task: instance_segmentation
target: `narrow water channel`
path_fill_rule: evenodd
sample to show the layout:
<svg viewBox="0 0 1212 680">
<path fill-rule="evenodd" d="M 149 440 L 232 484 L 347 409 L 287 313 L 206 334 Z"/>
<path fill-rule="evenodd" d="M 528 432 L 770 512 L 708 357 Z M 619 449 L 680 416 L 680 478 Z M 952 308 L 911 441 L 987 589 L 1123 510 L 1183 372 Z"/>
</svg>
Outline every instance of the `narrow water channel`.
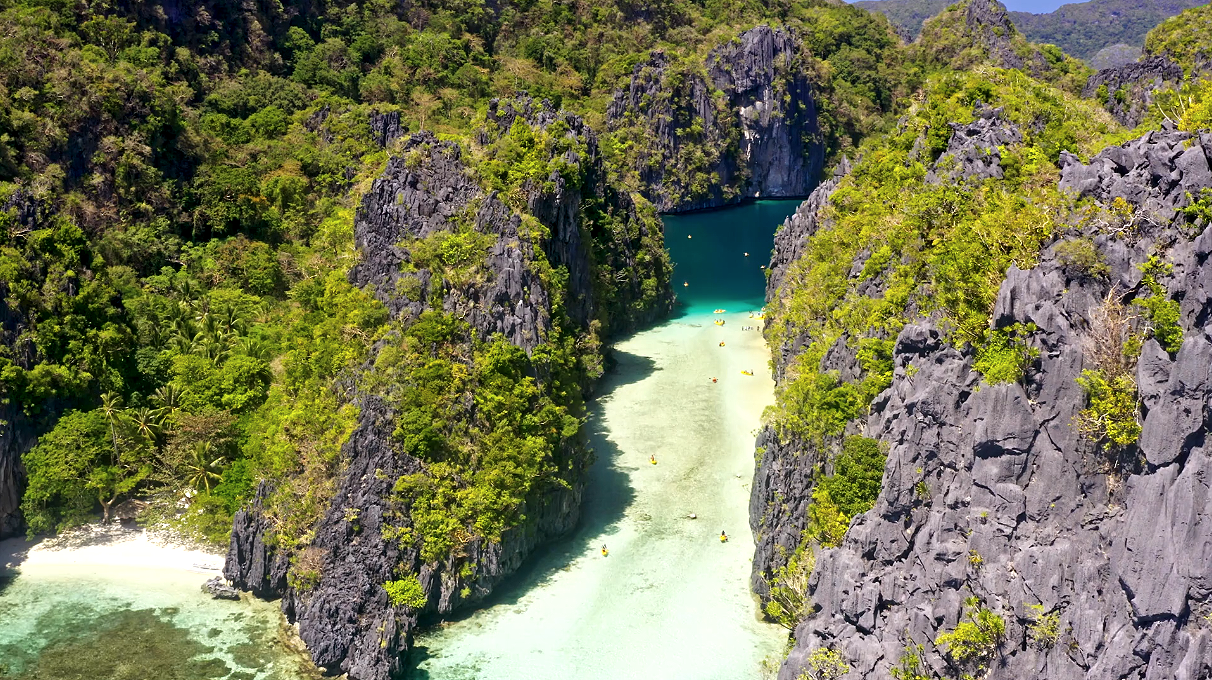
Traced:
<svg viewBox="0 0 1212 680">
<path fill-rule="evenodd" d="M 768 262 L 774 230 L 799 202 L 767 201 L 724 210 L 666 218 L 666 242 L 675 263 L 674 282 L 680 305 L 673 319 L 615 345 L 617 363 L 590 412 L 589 431 L 598 458 L 590 474 L 581 524 L 575 535 L 535 559 L 522 579 L 500 594 L 495 605 L 418 637 L 410 677 L 419 680 L 508 680 L 585 679 L 740 680 L 759 677 L 761 661 L 779 654 L 786 636 L 784 630 L 760 621 L 748 584 L 753 545 L 746 513 L 754 463 L 754 438 L 763 409 L 774 399 L 766 349 L 755 314 L 762 306 L 765 280 L 762 265 Z"/>
</svg>

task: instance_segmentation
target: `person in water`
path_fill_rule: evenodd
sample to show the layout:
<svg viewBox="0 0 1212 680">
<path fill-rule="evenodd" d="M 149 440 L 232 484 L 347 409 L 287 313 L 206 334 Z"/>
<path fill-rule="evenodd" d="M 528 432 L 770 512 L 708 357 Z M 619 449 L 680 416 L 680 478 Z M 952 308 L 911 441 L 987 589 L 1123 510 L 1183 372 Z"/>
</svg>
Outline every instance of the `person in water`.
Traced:
<svg viewBox="0 0 1212 680">
<path fill-rule="evenodd" d="M 722 529 L 720 536 L 720 541 L 723 543 L 728 541 L 728 538 L 725 532 Z"/>
<path fill-rule="evenodd" d="M 601 553 L 603 556 L 607 556 L 608 552 L 607 548 L 605 544 L 601 547 Z"/>
</svg>

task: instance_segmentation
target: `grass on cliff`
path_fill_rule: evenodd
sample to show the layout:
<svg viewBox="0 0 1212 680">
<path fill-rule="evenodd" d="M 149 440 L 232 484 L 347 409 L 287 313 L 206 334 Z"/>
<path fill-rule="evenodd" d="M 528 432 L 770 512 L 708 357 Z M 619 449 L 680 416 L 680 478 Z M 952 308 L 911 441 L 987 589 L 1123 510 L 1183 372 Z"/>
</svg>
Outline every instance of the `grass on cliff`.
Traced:
<svg viewBox="0 0 1212 680">
<path fill-rule="evenodd" d="M 861 361 L 865 376 L 858 383 L 846 383 L 819 368 L 822 357 L 834 342 L 846 342 L 857 351 L 873 341 L 891 342 L 908 321 L 927 315 L 938 316 L 954 344 L 987 345 L 989 316 L 1002 278 L 1009 266 L 1033 267 L 1041 247 L 1063 228 L 1070 202 L 1055 189 L 1059 173 L 1054 161 L 1062 149 L 1088 155 L 1119 127 L 1093 105 L 1013 71 L 985 69 L 973 74 L 946 73 L 933 77 L 895 134 L 868 144 L 851 174 L 843 180 L 822 212 L 823 226 L 808 239 L 803 255 L 789 266 L 772 310 L 766 338 L 777 348 L 802 335 L 809 339 L 806 349 L 792 362 L 767 417 L 784 436 L 794 433 L 815 441 L 840 434 L 847 422 L 862 414 L 873 396 L 891 381 L 891 362 Z M 951 131 L 948 122 L 970 122 L 976 102 L 1003 108 L 1005 117 L 1024 133 L 1023 145 L 1000 150 L 1005 178 L 980 182 L 927 182 L 927 168 L 946 148 Z M 882 295 L 866 295 L 861 292 L 874 284 Z"/>
</svg>

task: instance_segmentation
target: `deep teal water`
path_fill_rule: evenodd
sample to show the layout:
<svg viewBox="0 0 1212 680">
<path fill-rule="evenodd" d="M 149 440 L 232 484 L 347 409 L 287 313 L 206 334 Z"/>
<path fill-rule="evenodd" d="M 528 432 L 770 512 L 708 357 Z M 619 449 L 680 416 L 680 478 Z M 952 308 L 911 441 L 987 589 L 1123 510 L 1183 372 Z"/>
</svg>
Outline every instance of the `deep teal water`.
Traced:
<svg viewBox="0 0 1212 680">
<path fill-rule="evenodd" d="M 673 285 L 679 302 L 677 310 L 681 314 L 710 313 L 713 309 L 722 308 L 732 311 L 747 311 L 760 308 L 764 301 L 766 280 L 763 265 L 768 264 L 773 244 L 773 235 L 779 225 L 798 208 L 801 200 L 768 200 L 706 212 L 664 216 L 666 244 L 674 264 Z"/>
</svg>

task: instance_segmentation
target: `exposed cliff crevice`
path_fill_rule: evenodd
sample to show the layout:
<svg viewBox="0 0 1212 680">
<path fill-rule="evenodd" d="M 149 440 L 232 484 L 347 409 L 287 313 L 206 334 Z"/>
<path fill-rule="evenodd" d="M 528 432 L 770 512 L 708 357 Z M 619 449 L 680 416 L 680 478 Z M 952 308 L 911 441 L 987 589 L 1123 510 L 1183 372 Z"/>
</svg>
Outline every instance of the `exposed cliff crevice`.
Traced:
<svg viewBox="0 0 1212 680">
<path fill-rule="evenodd" d="M 791 30 L 759 26 L 710 51 L 702 63 L 679 61 L 657 50 L 647 62 L 636 65 L 628 89 L 616 91 L 607 113 L 608 128 L 619 138 L 633 145 L 632 156 L 643 192 L 661 212 L 678 212 L 719 206 L 755 197 L 792 197 L 809 195 L 819 179 L 825 156 L 805 60 L 807 56 L 799 38 Z"/>
</svg>

